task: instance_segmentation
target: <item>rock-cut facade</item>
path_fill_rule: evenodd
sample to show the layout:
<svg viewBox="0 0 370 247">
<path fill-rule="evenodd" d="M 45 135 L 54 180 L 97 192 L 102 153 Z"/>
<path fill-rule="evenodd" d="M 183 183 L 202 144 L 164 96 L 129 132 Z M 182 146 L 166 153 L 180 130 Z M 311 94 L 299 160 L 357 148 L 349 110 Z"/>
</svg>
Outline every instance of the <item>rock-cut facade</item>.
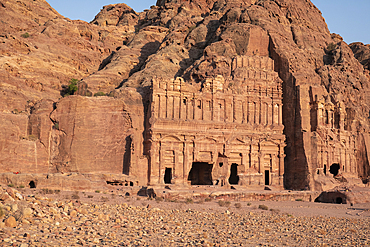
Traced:
<svg viewBox="0 0 370 247">
<path fill-rule="evenodd" d="M 283 187 L 285 138 L 283 134 L 282 111 L 282 82 L 274 70 L 274 63 L 272 59 L 266 56 L 236 56 L 232 62 L 232 72 L 234 78 L 225 78 L 219 75 L 207 79 L 201 84 L 191 84 L 180 78 L 168 81 L 154 79 L 152 84 L 149 128 L 149 136 L 147 142 L 149 158 L 149 184 L 153 185 L 164 184 L 214 185 L 222 186 L 231 184 L 248 185 L 269 185 Z"/>
</svg>

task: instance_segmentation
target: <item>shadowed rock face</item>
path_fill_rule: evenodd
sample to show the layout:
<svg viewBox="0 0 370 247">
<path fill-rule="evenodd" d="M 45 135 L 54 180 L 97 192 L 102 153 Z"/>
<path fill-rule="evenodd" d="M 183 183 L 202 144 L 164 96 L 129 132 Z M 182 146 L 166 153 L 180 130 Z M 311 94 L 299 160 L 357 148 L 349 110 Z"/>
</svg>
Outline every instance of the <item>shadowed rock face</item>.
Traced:
<svg viewBox="0 0 370 247">
<path fill-rule="evenodd" d="M 22 167 L 22 172 L 41 173 L 65 171 L 76 172 L 99 172 L 126 173 L 137 177 L 141 184 L 145 184 L 148 177 L 148 158 L 150 154 L 146 148 L 148 134 L 144 130 L 150 127 L 150 87 L 154 81 L 168 81 L 181 76 L 188 84 L 201 89 L 208 78 L 222 77 L 238 81 L 245 71 L 233 71 L 233 58 L 237 56 L 265 56 L 273 59 L 275 71 L 283 82 L 283 121 L 286 140 L 284 186 L 290 189 L 304 189 L 321 190 L 335 186 L 338 182 L 329 171 L 331 164 L 340 163 L 339 173 L 348 177 L 347 181 L 354 181 L 359 177 L 366 179 L 370 174 L 368 160 L 369 134 L 369 96 L 368 47 L 358 43 L 352 44 L 350 48 L 338 35 L 330 34 L 321 13 L 310 1 L 300 0 L 257 1 L 253 0 L 158 0 L 156 6 L 138 14 L 125 4 L 106 5 L 90 24 L 82 21 L 72 21 L 61 16 L 44 1 L 0 1 L 0 96 L 0 124 L 3 128 L 0 132 L 0 166 L 11 173 L 16 167 Z M 81 79 L 92 93 L 103 92 L 113 97 L 93 98 L 74 96 L 60 99 L 61 85 L 67 85 L 71 78 Z"/>
</svg>

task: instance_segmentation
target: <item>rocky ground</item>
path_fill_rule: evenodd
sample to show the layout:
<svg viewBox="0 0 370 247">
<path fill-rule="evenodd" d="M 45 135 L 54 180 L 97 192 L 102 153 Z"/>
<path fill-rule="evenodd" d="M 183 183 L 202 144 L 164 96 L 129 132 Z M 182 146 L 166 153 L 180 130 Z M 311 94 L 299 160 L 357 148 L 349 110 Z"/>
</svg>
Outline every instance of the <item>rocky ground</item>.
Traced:
<svg viewBox="0 0 370 247">
<path fill-rule="evenodd" d="M 290 202 L 277 202 L 259 201 L 247 202 L 207 199 L 195 199 L 189 198 L 177 201 L 167 201 L 159 197 L 155 199 L 136 196 L 126 196 L 118 191 L 72 192 L 63 192 L 47 190 L 37 190 L 4 188 L 1 196 L 3 220 L 1 224 L 0 239 L 2 246 L 148 246 L 288 246 L 361 246 L 370 244 L 369 232 L 369 205 L 324 204 L 298 201 Z"/>
</svg>

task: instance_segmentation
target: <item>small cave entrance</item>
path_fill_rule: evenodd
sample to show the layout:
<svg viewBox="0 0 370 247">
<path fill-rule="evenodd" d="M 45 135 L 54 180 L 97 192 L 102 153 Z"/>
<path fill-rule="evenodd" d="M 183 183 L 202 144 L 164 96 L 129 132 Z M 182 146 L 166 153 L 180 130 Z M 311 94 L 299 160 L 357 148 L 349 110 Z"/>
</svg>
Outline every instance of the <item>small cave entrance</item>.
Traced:
<svg viewBox="0 0 370 247">
<path fill-rule="evenodd" d="M 165 184 L 171 184 L 172 176 L 172 168 L 166 168 L 165 171 L 164 180 Z"/>
<path fill-rule="evenodd" d="M 270 185 L 270 171 L 269 170 L 265 170 L 264 174 L 265 180 L 265 185 Z"/>
<path fill-rule="evenodd" d="M 330 168 L 329 172 L 335 176 L 337 176 L 339 172 L 340 166 L 338 163 L 333 163 L 330 167 Z"/>
<path fill-rule="evenodd" d="M 34 181 L 30 181 L 29 184 L 30 188 L 36 188 L 36 185 Z"/>
<path fill-rule="evenodd" d="M 188 176 L 188 181 L 191 181 L 191 185 L 212 185 L 212 174 L 213 164 L 209 164 L 204 162 L 194 162 Z"/>
<path fill-rule="evenodd" d="M 342 204 L 343 202 L 343 201 L 342 197 L 337 197 L 335 202 L 337 203 L 335 204 Z"/>
<path fill-rule="evenodd" d="M 238 184 L 239 180 L 239 176 L 237 175 L 238 171 L 237 173 L 237 167 L 238 165 L 234 163 L 231 166 L 230 171 L 229 184 Z"/>
</svg>

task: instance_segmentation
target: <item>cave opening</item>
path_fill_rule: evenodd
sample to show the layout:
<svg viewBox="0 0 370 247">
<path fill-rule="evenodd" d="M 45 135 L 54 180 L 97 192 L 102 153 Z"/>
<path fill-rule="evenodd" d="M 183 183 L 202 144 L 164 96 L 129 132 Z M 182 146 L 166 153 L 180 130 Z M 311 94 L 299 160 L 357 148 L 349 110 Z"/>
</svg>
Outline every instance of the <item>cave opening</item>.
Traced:
<svg viewBox="0 0 370 247">
<path fill-rule="evenodd" d="M 188 176 L 188 181 L 191 181 L 191 185 L 212 185 L 212 174 L 213 164 L 209 164 L 204 162 L 194 162 Z"/>
</svg>

